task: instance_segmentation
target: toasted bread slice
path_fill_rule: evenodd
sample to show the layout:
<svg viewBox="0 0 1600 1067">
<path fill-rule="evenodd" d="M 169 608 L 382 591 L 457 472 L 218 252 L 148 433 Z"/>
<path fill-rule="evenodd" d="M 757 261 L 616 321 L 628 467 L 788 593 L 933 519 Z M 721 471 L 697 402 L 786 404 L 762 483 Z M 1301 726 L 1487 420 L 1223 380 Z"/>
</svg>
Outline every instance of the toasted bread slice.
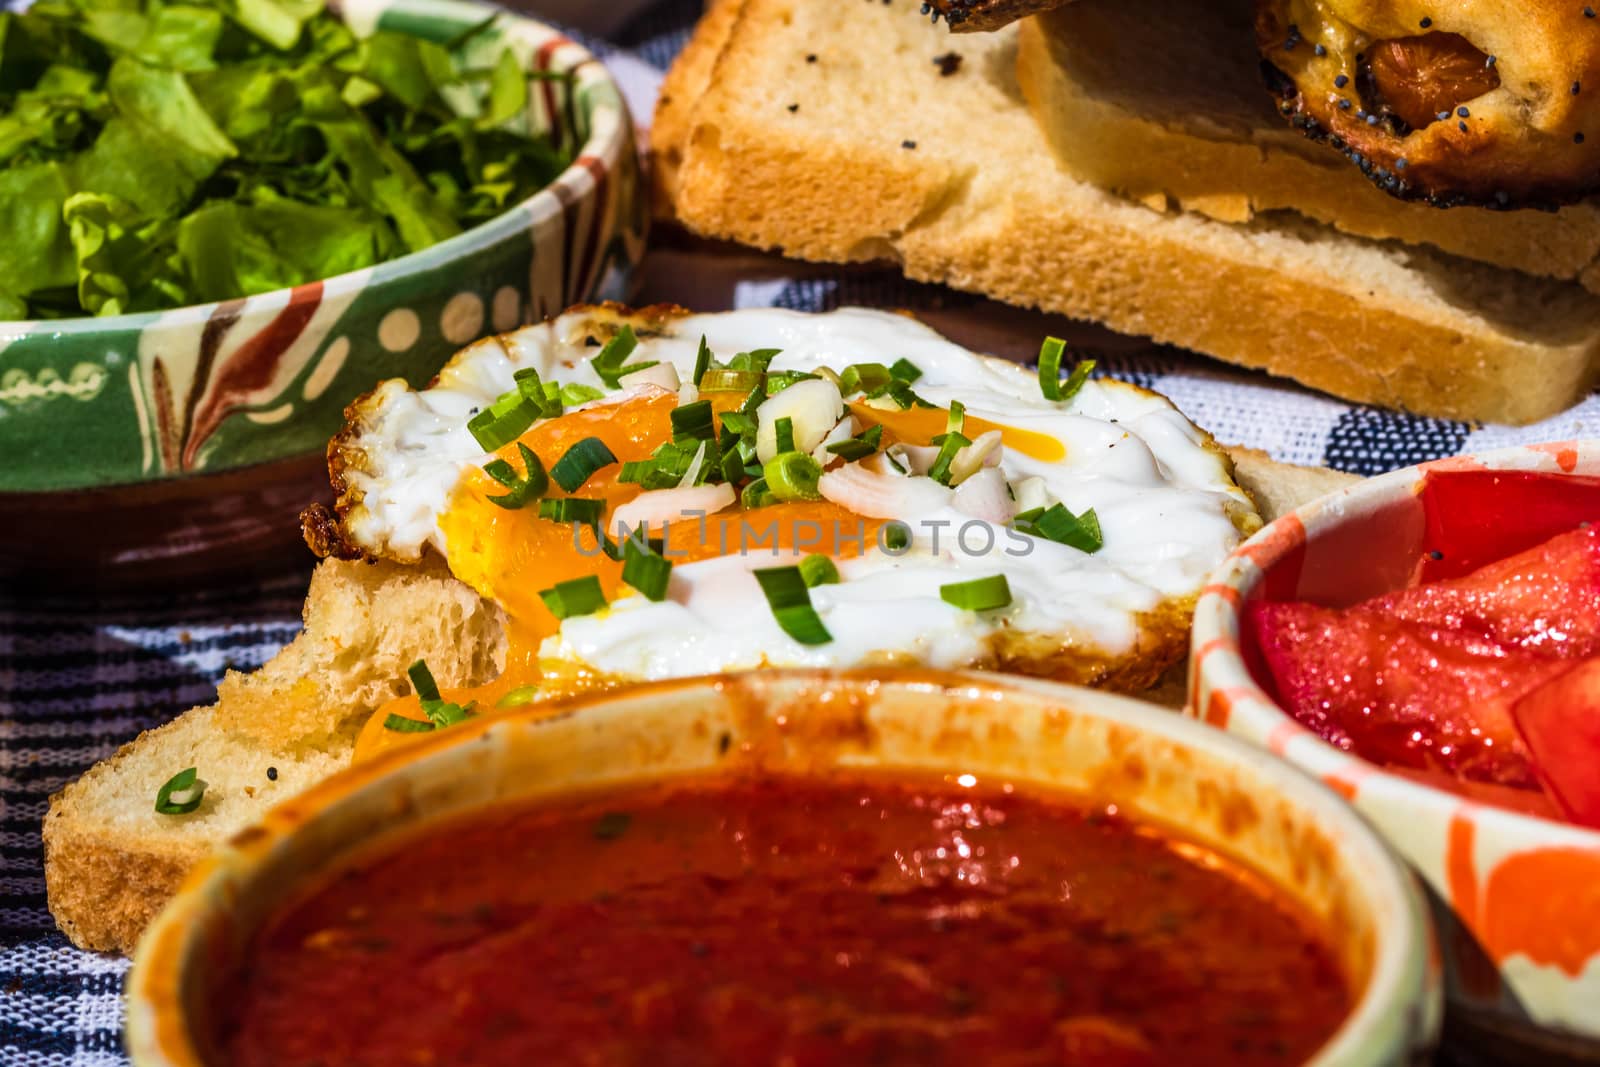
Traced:
<svg viewBox="0 0 1600 1067">
<path fill-rule="evenodd" d="M 820 261 L 898 260 L 908 275 L 1087 319 L 1283 376 L 1344 397 L 1445 417 L 1524 424 L 1554 414 L 1587 395 L 1600 349 L 1600 300 L 1576 284 L 1539 279 L 1424 249 L 1354 237 L 1286 213 L 1230 225 L 1188 212 L 1156 212 L 1066 173 L 1027 107 L 1016 78 L 1017 29 L 957 38 L 893 5 L 808 5 L 786 0 L 723 0 L 701 27 L 666 81 L 662 117 L 652 130 L 658 178 L 678 220 L 692 230 Z M 963 59 L 948 77 L 932 60 L 954 50 Z"/>
<path fill-rule="evenodd" d="M 405 668 L 424 657 L 442 686 L 476 685 L 494 678 L 504 666 L 503 615 L 430 557 L 415 565 L 327 560 L 315 572 L 304 612 L 305 629 L 294 641 L 254 674 L 229 673 L 214 705 L 194 708 L 167 725 L 146 732 L 53 797 L 43 827 L 49 907 L 63 932 L 80 948 L 127 953 L 194 864 L 212 847 L 256 821 L 268 808 L 349 765 L 359 727 L 376 707 L 409 691 Z M 1257 498 L 1264 518 L 1353 480 L 1351 476 L 1275 463 L 1259 452 L 1231 449 L 1240 483 Z M 200 810 L 187 816 L 159 815 L 152 809 L 156 792 L 173 774 L 192 765 L 208 783 Z M 1174 706 L 1181 703 L 1181 683 L 1152 695 Z"/>
<path fill-rule="evenodd" d="M 271 805 L 348 766 L 356 734 L 374 707 L 409 691 L 405 668 L 423 657 L 443 685 L 472 684 L 499 673 L 504 644 L 499 610 L 452 577 L 437 560 L 414 566 L 329 561 L 315 571 L 304 612 L 305 630 L 273 659 L 251 675 L 230 672 L 219 688 L 217 704 L 190 710 L 169 724 L 146 732 L 53 797 L 43 828 L 47 893 L 59 926 L 75 944 L 88 949 L 130 952 L 143 928 L 170 896 L 190 867 L 214 845 L 256 820 Z M 153 810 L 157 791 L 173 774 L 192 766 L 208 784 L 199 810 L 186 816 L 160 815 Z"/>
<path fill-rule="evenodd" d="M 1254 0 L 1144 0 L 1135 4 L 1090 2 L 1070 5 L 1026 22 L 1019 29 L 1018 80 L 1059 160 L 1072 175 L 1143 202 L 1175 201 L 1177 206 L 1229 222 L 1248 222 L 1262 212 L 1292 210 L 1352 234 L 1429 245 L 1464 257 L 1533 274 L 1600 285 L 1600 207 L 1586 201 L 1555 212 L 1440 208 L 1396 199 L 1377 188 L 1340 154 L 1303 136 L 1280 117 L 1263 83 L 1254 46 Z"/>
</svg>

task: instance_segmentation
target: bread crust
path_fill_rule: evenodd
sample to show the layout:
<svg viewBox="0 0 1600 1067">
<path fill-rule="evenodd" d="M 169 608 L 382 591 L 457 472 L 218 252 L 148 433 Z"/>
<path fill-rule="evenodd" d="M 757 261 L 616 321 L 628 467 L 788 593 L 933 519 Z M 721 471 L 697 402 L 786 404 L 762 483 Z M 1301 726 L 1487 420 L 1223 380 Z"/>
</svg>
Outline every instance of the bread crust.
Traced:
<svg viewBox="0 0 1600 1067">
<path fill-rule="evenodd" d="M 1439 206 L 1476 205 L 1501 209 L 1569 203 L 1600 188 L 1600 23 L 1583 4 L 1556 0 L 1534 0 L 1511 6 L 1495 0 L 1469 0 L 1443 5 L 1422 0 L 1257 0 L 1257 37 L 1269 83 L 1280 97 L 1282 113 L 1298 128 L 1344 152 L 1379 187 L 1402 199 L 1425 199 Z M 1429 84 L 1428 108 L 1407 107 L 1394 97 L 1416 95 L 1386 77 L 1382 57 L 1395 54 L 1415 60 L 1411 85 Z"/>
</svg>

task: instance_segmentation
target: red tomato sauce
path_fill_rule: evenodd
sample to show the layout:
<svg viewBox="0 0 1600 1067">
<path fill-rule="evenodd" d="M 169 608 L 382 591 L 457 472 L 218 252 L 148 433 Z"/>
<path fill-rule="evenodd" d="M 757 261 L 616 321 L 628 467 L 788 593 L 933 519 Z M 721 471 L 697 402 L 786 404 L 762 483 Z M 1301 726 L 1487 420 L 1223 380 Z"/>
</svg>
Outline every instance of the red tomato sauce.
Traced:
<svg viewBox="0 0 1600 1067">
<path fill-rule="evenodd" d="M 1351 1007 L 1350 989 L 1327 943 L 1281 895 L 1231 863 L 1111 814 L 1066 800 L 933 780 L 869 778 L 714 780 L 544 805 L 504 805 L 383 840 L 287 904 L 256 936 L 218 1046 L 239 1067 L 384 1064 L 635 1064 L 653 1067 L 724 1064 L 1067 1064 L 1097 1067 L 1300 1064 L 1336 1029 Z"/>
</svg>

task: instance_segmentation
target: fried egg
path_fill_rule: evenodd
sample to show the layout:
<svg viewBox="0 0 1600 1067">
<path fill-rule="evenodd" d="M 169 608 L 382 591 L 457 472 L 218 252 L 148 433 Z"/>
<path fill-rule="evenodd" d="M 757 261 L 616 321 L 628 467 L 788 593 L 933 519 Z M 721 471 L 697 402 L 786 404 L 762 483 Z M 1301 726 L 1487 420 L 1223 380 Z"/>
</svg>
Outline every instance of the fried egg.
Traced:
<svg viewBox="0 0 1600 1067">
<path fill-rule="evenodd" d="M 425 390 L 389 380 L 350 408 L 350 422 L 329 450 L 339 501 L 335 513 L 308 512 L 307 537 L 324 554 L 413 561 L 437 552 L 456 576 L 506 613 L 506 671 L 488 686 L 441 696 L 479 707 L 557 696 L 593 686 L 772 667 L 899 665 L 1004 669 L 1131 690 L 1147 686 L 1182 655 L 1192 604 L 1205 577 L 1261 520 L 1213 440 L 1158 394 L 1121 381 L 1089 378 L 1065 399 L 1047 398 L 1038 375 L 1014 363 L 974 354 L 907 316 L 853 307 L 822 314 L 752 310 L 715 314 L 608 306 L 575 309 L 551 321 L 480 341 L 458 354 Z M 756 573 L 816 555 L 832 560 L 837 580 L 809 587 L 809 614 L 825 638 L 797 633 Z M 564 403 L 491 451 L 468 424 L 514 399 L 527 371 Z M 597 438 L 611 458 L 567 490 L 553 477 L 538 498 L 508 507 L 507 469 L 524 478 L 527 453 L 551 474 L 584 441 Z M 607 554 L 602 532 L 617 556 L 626 540 L 671 564 L 665 584 L 644 591 L 623 580 L 624 562 Z M 379 711 L 363 736 L 361 752 L 392 742 L 394 716 L 422 721 L 416 698 Z M 716 435 L 702 447 L 673 422 L 700 411 L 708 400 Z M 595 578 L 604 601 L 565 605 L 553 590 Z M 568 497 L 591 502 L 599 521 L 566 522 L 548 509 Z M 1005 604 L 976 608 L 959 590 L 993 589 L 1003 577 Z M 638 341 L 619 366 L 609 343 L 627 327 Z M 1069 525 L 1069 535 L 1036 525 L 1045 510 Z"/>
</svg>

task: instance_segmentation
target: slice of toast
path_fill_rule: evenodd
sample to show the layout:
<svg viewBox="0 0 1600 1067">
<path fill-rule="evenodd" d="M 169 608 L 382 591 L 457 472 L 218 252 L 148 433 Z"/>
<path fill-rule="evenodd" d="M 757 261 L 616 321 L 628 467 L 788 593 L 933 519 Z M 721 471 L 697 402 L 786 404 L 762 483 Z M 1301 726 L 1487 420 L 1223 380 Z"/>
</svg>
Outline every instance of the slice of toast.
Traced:
<svg viewBox="0 0 1600 1067">
<path fill-rule="evenodd" d="M 324 561 L 315 572 L 304 612 L 305 629 L 290 645 L 252 675 L 230 673 L 220 687 L 216 705 L 194 708 L 167 725 L 146 732 L 54 796 L 44 823 L 45 871 L 50 908 L 64 934 L 82 948 L 130 953 L 143 929 L 177 888 L 186 873 L 210 848 L 259 819 L 269 807 L 349 765 L 358 729 L 376 707 L 409 691 L 405 668 L 423 657 L 443 687 L 473 685 L 493 679 L 504 665 L 503 615 L 430 557 L 418 565 Z M 1355 479 L 1348 475 L 1276 464 L 1261 453 L 1232 449 L 1238 482 L 1257 499 L 1264 519 Z M 153 805 L 158 788 L 173 775 L 192 765 L 208 784 L 200 809 L 187 816 L 160 815 Z M 1168 703 L 1182 703 L 1180 684 L 1152 695 Z"/>
<path fill-rule="evenodd" d="M 1576 284 L 1539 279 L 1421 248 L 1357 238 L 1286 213 L 1230 225 L 1189 212 L 1157 212 L 1071 176 L 1061 167 L 1023 98 L 1015 74 L 1018 29 L 959 37 L 916 17 L 911 0 L 851 5 L 805 4 L 792 0 L 719 0 L 666 80 L 652 138 L 661 192 L 679 221 L 692 230 L 820 261 L 894 260 L 911 276 L 1079 317 L 1294 379 L 1339 396 L 1444 417 L 1523 424 L 1557 413 L 1590 391 L 1600 348 L 1600 300 Z M 963 58 L 956 67 L 936 61 L 952 51 Z"/>
<path fill-rule="evenodd" d="M 1228 222 L 1247 222 L 1262 212 L 1293 210 L 1352 234 L 1429 245 L 1461 256 L 1533 274 L 1600 285 L 1600 206 L 1586 201 L 1555 212 L 1442 209 L 1394 198 L 1376 187 L 1341 154 L 1307 138 L 1284 122 L 1263 84 L 1253 30 L 1254 0 L 1142 0 L 1137 4 L 1082 2 L 1030 19 L 1019 28 L 1018 81 L 1060 162 L 1074 176 L 1143 202 L 1160 204 L 1170 197 L 1178 206 Z"/>
</svg>

